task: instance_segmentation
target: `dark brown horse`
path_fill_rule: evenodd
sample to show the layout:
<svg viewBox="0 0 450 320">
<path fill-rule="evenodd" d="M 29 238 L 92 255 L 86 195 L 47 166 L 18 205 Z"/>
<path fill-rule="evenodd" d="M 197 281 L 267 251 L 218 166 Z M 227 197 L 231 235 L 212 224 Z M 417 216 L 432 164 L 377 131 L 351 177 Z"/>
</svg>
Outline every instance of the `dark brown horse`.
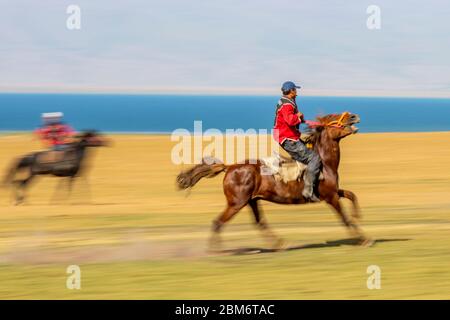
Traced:
<svg viewBox="0 0 450 320">
<path fill-rule="evenodd" d="M 54 151 L 43 151 L 31 153 L 20 158 L 16 161 L 7 173 L 3 181 L 3 185 L 11 185 L 15 188 L 16 205 L 23 203 L 25 196 L 25 189 L 36 176 L 41 175 L 52 175 L 58 177 L 64 177 L 68 178 L 68 189 L 70 193 L 75 178 L 81 175 L 83 170 L 86 156 L 86 149 L 92 147 L 98 147 L 107 145 L 108 141 L 104 137 L 94 130 L 90 130 L 82 133 L 78 136 L 78 140 L 68 145 L 65 151 L 57 151 L 55 152 L 62 153 L 62 159 L 57 161 L 47 162 L 41 161 L 41 157 L 45 156 L 49 153 Z M 16 173 L 24 171 L 28 174 L 24 179 L 15 180 Z"/>
<path fill-rule="evenodd" d="M 179 188 L 184 189 L 192 187 L 203 177 L 211 178 L 226 170 L 223 182 L 224 193 L 227 201 L 227 206 L 221 215 L 213 221 L 213 233 L 210 244 L 219 245 L 219 234 L 224 225 L 246 205 L 251 207 L 257 226 L 279 247 L 284 243 L 269 230 L 268 224 L 262 216 L 258 204 L 259 199 L 281 204 L 304 204 L 308 202 L 301 196 L 304 184 L 302 180 L 286 182 L 276 180 L 273 175 L 261 175 L 262 162 L 258 160 L 256 163 L 247 160 L 244 164 L 225 165 L 221 163 L 208 164 L 204 163 L 197 165 L 190 169 L 179 174 L 177 180 Z M 339 181 L 338 170 L 340 159 L 340 140 L 349 135 L 356 133 L 358 129 L 353 125 L 359 122 L 359 116 L 347 112 L 342 114 L 333 114 L 317 118 L 317 122 L 308 141 L 314 145 L 314 150 L 321 156 L 323 167 L 323 179 L 319 183 L 316 191 L 322 201 L 326 202 L 337 212 L 343 223 L 348 229 L 352 235 L 358 237 L 361 244 L 368 245 L 372 243 L 370 239 L 366 238 L 358 225 L 357 220 L 360 216 L 357 199 L 353 192 L 339 188 Z M 353 215 L 350 219 L 344 212 L 339 200 L 342 197 L 351 200 L 353 204 Z"/>
</svg>

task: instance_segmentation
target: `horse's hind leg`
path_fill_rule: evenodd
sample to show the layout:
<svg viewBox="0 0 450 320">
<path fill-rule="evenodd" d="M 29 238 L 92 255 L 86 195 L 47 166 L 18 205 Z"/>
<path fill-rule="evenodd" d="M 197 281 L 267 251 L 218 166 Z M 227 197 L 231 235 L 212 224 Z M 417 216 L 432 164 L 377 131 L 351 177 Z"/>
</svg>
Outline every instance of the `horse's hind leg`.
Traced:
<svg viewBox="0 0 450 320">
<path fill-rule="evenodd" d="M 74 188 L 74 184 L 76 176 L 70 176 L 66 178 L 67 182 L 67 199 L 70 199 L 72 192 Z"/>
<path fill-rule="evenodd" d="M 347 227 L 352 236 L 355 236 L 359 238 L 362 245 L 370 245 L 373 241 L 368 238 L 366 238 L 366 237 L 358 225 L 358 224 L 350 220 L 344 212 L 341 205 L 339 201 L 339 195 L 336 193 L 332 198 L 327 201 L 329 205 L 331 205 L 339 215 L 342 220 L 343 224 Z"/>
<path fill-rule="evenodd" d="M 220 233 L 225 223 L 227 222 L 244 207 L 248 203 L 240 203 L 238 204 L 228 204 L 226 208 L 223 212 L 218 218 L 213 221 L 212 228 L 212 235 L 209 242 L 210 250 L 214 251 L 220 249 L 221 242 L 220 237 Z"/>
<path fill-rule="evenodd" d="M 264 237 L 270 241 L 275 249 L 280 249 L 284 248 L 285 244 L 285 241 L 281 238 L 274 234 L 271 229 L 270 229 L 266 220 L 263 216 L 261 210 L 258 205 L 257 200 L 253 199 L 249 201 L 249 206 L 250 206 L 255 219 L 255 222 L 257 226 L 262 232 Z"/>
<path fill-rule="evenodd" d="M 349 190 L 339 189 L 338 192 L 339 197 L 344 198 L 345 198 L 351 201 L 353 206 L 352 217 L 356 219 L 361 219 L 362 215 L 361 217 L 360 209 L 357 197 L 353 192 Z"/>
<path fill-rule="evenodd" d="M 15 184 L 17 184 L 15 195 L 16 195 L 16 200 L 15 205 L 19 205 L 23 203 L 25 199 L 25 190 L 27 186 L 31 181 L 34 177 L 35 176 L 31 174 L 30 176 L 23 180 L 15 181 Z"/>
<path fill-rule="evenodd" d="M 62 204 L 65 199 L 66 201 L 70 199 L 72 193 L 75 176 L 69 176 L 67 177 L 61 177 L 57 184 L 57 185 L 51 199 L 51 203 Z M 66 184 L 67 190 L 68 191 L 64 193 L 64 184 Z"/>
<path fill-rule="evenodd" d="M 12 198 L 12 200 L 16 206 L 22 204 L 24 200 L 24 193 L 22 189 L 21 190 L 21 185 L 23 180 L 16 180 L 12 181 L 13 190 L 14 190 Z"/>
</svg>

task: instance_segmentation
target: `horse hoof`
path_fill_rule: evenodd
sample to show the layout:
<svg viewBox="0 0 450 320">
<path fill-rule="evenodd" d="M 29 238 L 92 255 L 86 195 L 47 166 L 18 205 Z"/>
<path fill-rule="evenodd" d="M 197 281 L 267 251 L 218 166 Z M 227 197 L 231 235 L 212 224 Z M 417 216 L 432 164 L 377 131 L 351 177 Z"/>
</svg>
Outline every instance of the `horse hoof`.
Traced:
<svg viewBox="0 0 450 320">
<path fill-rule="evenodd" d="M 283 251 L 287 249 L 288 248 L 288 244 L 285 240 L 281 238 L 276 240 L 273 246 L 273 249 L 277 251 Z"/>
<path fill-rule="evenodd" d="M 359 245 L 362 246 L 367 247 L 371 247 L 375 242 L 376 241 L 370 238 L 362 238 L 360 241 Z"/>
<path fill-rule="evenodd" d="M 206 254 L 216 256 L 225 255 L 225 252 L 217 248 L 209 248 L 206 250 Z"/>
<path fill-rule="evenodd" d="M 359 216 L 352 216 L 352 220 L 353 224 L 357 225 L 361 220 L 361 217 Z"/>
<path fill-rule="evenodd" d="M 209 245 L 207 251 L 207 252 L 212 253 L 217 253 L 221 252 L 222 247 L 221 245 L 221 241 L 217 239 L 212 239 L 209 241 Z"/>
</svg>

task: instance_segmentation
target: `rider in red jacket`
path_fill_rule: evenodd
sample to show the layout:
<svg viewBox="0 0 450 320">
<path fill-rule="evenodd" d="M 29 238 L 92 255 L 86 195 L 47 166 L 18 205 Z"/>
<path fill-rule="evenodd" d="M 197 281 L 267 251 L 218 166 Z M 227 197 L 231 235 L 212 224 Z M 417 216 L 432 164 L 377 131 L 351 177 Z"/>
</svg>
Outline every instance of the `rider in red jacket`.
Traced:
<svg viewBox="0 0 450 320">
<path fill-rule="evenodd" d="M 65 149 L 68 143 L 70 143 L 73 136 L 74 136 L 75 132 L 70 126 L 61 122 L 62 115 L 64 114 L 57 112 L 55 113 L 46 113 L 42 115 L 43 122 L 44 122 L 43 126 L 35 131 L 35 132 L 45 145 L 56 151 L 60 151 Z"/>
<path fill-rule="evenodd" d="M 293 82 L 287 81 L 282 86 L 282 91 L 283 95 L 279 101 L 276 110 L 274 126 L 274 135 L 281 147 L 289 153 L 293 159 L 307 165 L 307 168 L 304 177 L 304 188 L 301 195 L 307 200 L 313 202 L 321 201 L 314 193 L 314 187 L 317 182 L 321 166 L 321 160 L 318 154 L 314 151 L 306 147 L 306 146 L 300 138 L 301 134 L 299 130 L 300 123 L 305 122 L 303 114 L 298 109 L 295 99 L 297 95 L 297 90 L 301 86 L 296 86 Z"/>
<path fill-rule="evenodd" d="M 276 131 L 278 136 L 276 137 L 280 145 L 287 139 L 295 141 L 299 140 L 301 133 L 299 130 L 299 124 L 304 122 L 303 115 L 298 110 L 295 100 L 292 100 L 287 97 L 283 96 L 280 100 L 277 106 L 274 127 Z"/>
<path fill-rule="evenodd" d="M 44 163 L 50 163 L 59 161 L 64 159 L 64 151 L 68 146 L 76 132 L 68 125 L 60 121 L 63 115 L 63 114 L 59 112 L 47 113 L 42 114 L 43 126 L 34 131 L 35 133 L 46 146 L 51 149 L 51 151 L 42 153 L 40 156 L 40 161 Z"/>
</svg>

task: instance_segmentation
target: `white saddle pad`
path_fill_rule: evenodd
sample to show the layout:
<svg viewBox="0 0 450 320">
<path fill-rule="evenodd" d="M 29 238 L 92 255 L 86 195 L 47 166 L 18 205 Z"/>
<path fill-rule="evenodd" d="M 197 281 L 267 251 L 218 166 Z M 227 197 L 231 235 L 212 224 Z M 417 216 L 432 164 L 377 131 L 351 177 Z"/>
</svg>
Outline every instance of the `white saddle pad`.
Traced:
<svg viewBox="0 0 450 320">
<path fill-rule="evenodd" d="M 292 159 L 287 158 L 276 153 L 274 155 L 270 157 L 262 158 L 261 160 L 264 165 L 261 169 L 263 175 L 273 175 L 276 180 L 286 182 L 292 181 L 301 180 L 304 173 L 307 167 L 308 166 Z M 323 175 L 321 171 L 319 178 L 321 180 L 323 179 Z"/>
</svg>

